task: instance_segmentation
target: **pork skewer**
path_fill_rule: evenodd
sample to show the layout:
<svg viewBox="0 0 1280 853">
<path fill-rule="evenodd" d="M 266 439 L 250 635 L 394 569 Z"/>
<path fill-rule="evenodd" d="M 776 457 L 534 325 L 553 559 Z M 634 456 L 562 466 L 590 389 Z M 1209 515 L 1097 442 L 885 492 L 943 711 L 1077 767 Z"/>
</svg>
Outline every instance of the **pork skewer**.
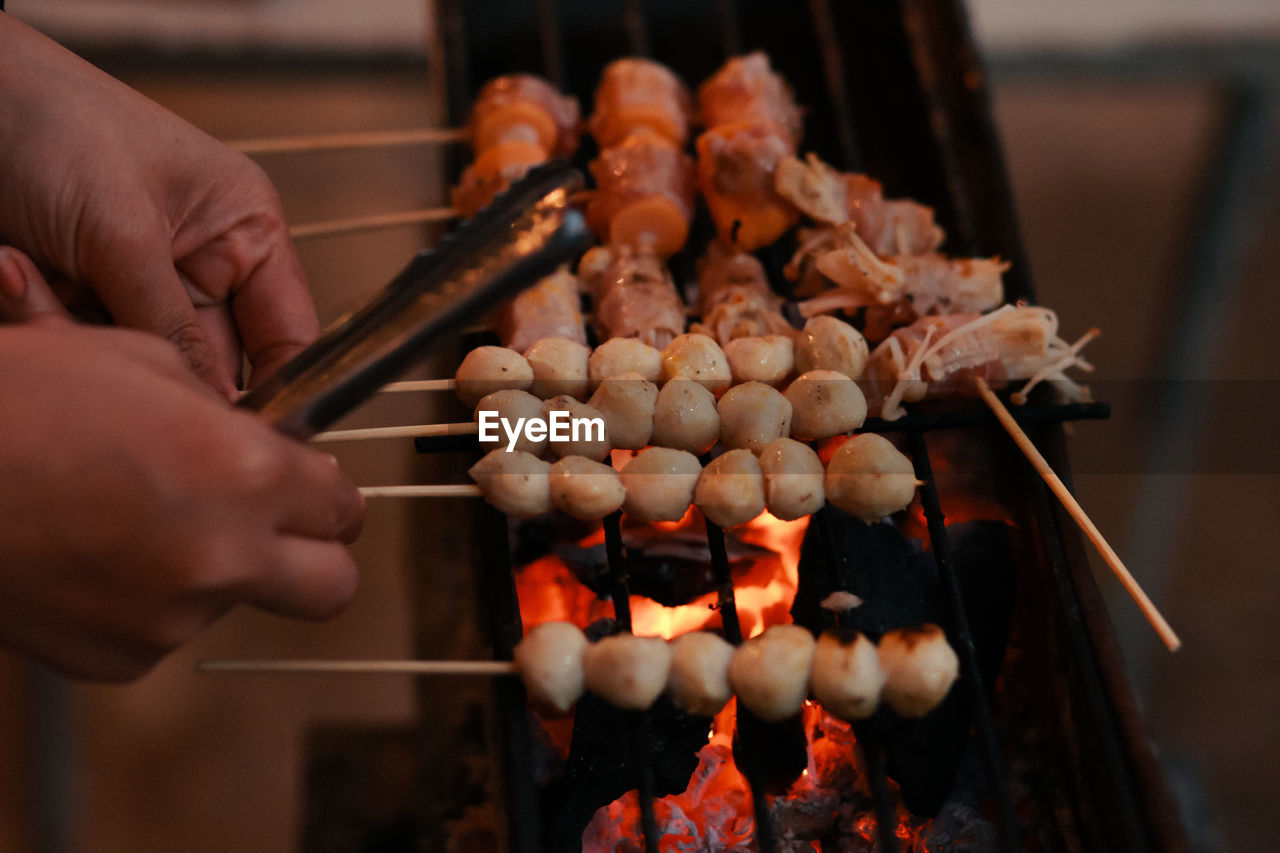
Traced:
<svg viewBox="0 0 1280 853">
<path fill-rule="evenodd" d="M 616 248 L 626 247 L 637 253 L 665 259 L 680 249 L 687 239 L 694 203 L 693 161 L 683 152 L 691 119 L 691 97 L 686 86 L 669 68 L 645 58 L 628 57 L 611 62 L 604 70 L 595 94 L 595 112 L 588 124 L 600 147 L 600 155 L 588 165 L 597 188 L 588 194 L 587 221 L 602 242 Z"/>
<path fill-rule="evenodd" d="M 797 221 L 798 209 L 775 191 L 773 173 L 779 162 L 795 153 L 800 133 L 800 114 L 788 85 L 773 71 L 765 54 L 758 52 L 731 59 L 698 89 L 699 108 L 708 129 L 697 138 L 698 183 L 722 242 L 749 251 L 772 243 Z"/>
<path fill-rule="evenodd" d="M 576 99 L 561 94 L 547 81 L 530 74 L 510 74 L 490 80 L 478 93 L 466 126 L 468 137 L 475 159 L 464 171 L 451 195 L 452 204 L 466 216 L 471 216 L 534 166 L 552 157 L 569 155 L 578 147 L 579 111 Z"/>
</svg>

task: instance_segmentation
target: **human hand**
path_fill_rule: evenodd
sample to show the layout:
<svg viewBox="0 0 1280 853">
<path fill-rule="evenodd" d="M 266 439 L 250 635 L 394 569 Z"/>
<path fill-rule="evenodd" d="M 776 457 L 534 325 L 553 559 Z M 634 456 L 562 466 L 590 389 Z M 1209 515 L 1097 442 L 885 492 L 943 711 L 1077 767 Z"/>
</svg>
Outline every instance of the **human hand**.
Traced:
<svg viewBox="0 0 1280 853">
<path fill-rule="evenodd" d="M 333 460 L 283 437 L 253 415 L 230 407 L 190 374 L 170 343 L 135 331 L 77 326 L 58 317 L 38 317 L 0 332 L 0 506 L 0 642 L 76 676 L 116 680 L 136 677 L 239 601 L 293 616 L 327 619 L 354 595 L 357 571 L 343 544 L 358 535 L 364 502 Z"/>
<path fill-rule="evenodd" d="M 252 367 L 251 381 L 271 373 L 317 336 L 317 320 L 299 263 L 288 236 L 278 198 L 264 173 L 248 160 L 9 16 L 0 14 L 0 141 L 0 237 L 58 276 L 91 286 L 118 324 L 161 334 L 177 345 L 193 371 L 230 400 L 236 395 L 242 346 Z"/>
</svg>

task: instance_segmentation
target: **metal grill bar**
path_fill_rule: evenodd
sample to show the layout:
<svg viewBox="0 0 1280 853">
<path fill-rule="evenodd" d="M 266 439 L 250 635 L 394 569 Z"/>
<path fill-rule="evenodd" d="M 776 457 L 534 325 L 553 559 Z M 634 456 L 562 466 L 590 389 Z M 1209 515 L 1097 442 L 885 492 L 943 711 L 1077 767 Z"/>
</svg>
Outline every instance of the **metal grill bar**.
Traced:
<svg viewBox="0 0 1280 853">
<path fill-rule="evenodd" d="M 952 621 L 951 641 L 959 655 L 961 663 L 961 679 L 968 689 L 974 722 L 989 787 L 995 796 L 997 822 L 1000 829 L 1001 850 L 1011 853 L 1021 848 L 1009 785 L 983 679 L 977 663 L 977 656 L 958 580 L 954 570 L 944 516 L 940 504 L 923 431 L 911 431 L 906 435 L 917 479 L 923 482 L 919 489 L 922 507 L 927 521 L 931 549 L 941 577 Z"/>
<path fill-rule="evenodd" d="M 877 831 L 880 842 L 881 853 L 898 853 L 900 846 L 896 832 L 897 822 L 895 806 L 888 789 L 885 767 L 885 753 L 882 741 L 875 729 L 874 720 L 864 720 L 853 725 L 862 764 L 866 772 L 869 788 L 872 794 L 877 821 Z M 825 563 L 833 589 L 843 589 L 844 585 L 838 554 L 837 541 L 829 505 L 824 505 L 811 519 L 817 524 Z"/>
<path fill-rule="evenodd" d="M 631 755 L 637 779 L 637 789 L 646 853 L 658 853 L 659 834 L 656 820 L 653 772 L 649 760 L 650 744 L 648 711 L 636 711 L 628 713 Z M 632 623 L 629 602 L 628 572 L 625 549 L 621 536 L 620 520 L 621 512 L 617 511 L 604 518 L 607 562 L 610 580 L 609 584 L 615 617 L 620 632 L 632 632 Z"/>
<path fill-rule="evenodd" d="M 768 805 L 766 787 L 758 758 L 754 734 L 761 725 L 751 717 L 751 712 L 740 704 L 737 708 L 738 734 L 742 748 L 743 759 L 741 769 L 751 791 L 757 842 L 761 853 L 773 853 L 776 846 Z M 744 641 L 737 610 L 734 590 L 723 530 L 708 519 L 705 523 L 714 577 L 719 591 L 718 598 L 726 639 L 736 647 Z"/>
</svg>

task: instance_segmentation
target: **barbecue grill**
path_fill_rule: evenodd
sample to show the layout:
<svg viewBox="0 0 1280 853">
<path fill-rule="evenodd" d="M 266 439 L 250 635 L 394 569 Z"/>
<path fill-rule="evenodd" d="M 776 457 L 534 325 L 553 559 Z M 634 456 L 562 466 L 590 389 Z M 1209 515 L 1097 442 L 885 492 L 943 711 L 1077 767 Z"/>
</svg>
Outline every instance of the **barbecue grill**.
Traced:
<svg viewBox="0 0 1280 853">
<path fill-rule="evenodd" d="M 869 421 L 867 429 L 901 435 L 921 482 L 922 527 L 939 581 L 944 626 L 962 661 L 954 712 L 980 758 L 976 786 L 995 832 L 985 849 L 1185 850 L 1177 813 L 1141 727 L 1111 628 L 1084 557 L 1082 538 L 1036 475 L 994 426 L 994 418 L 976 403 L 920 406 L 898 422 Z M 439 10 L 451 120 L 461 124 L 481 83 L 496 75 L 516 71 L 538 72 L 588 104 L 601 67 L 617 55 L 644 54 L 669 65 L 691 82 L 706 78 L 727 56 L 762 48 L 807 108 L 804 148 L 843 168 L 864 171 L 884 182 L 888 194 L 914 198 L 935 208 L 954 254 L 998 255 L 1013 262 L 1005 281 L 1007 301 L 1034 297 L 987 102 L 982 69 L 959 3 L 943 0 L 848 4 L 811 0 L 804 8 L 726 0 L 674 4 L 540 0 L 482 3 L 442 0 Z M 507 842 L 513 852 L 565 849 L 582 827 L 548 800 L 537 780 L 536 744 L 522 688 L 501 679 L 493 685 Z M 948 461 L 963 434 L 965 465 L 979 464 L 1015 530 L 1013 574 L 996 576 L 1008 596 L 1006 611 L 983 609 L 975 622 L 974 599 L 999 596 L 1000 589 L 961 575 L 944 512 L 963 503 L 972 484 L 935 471 L 940 457 Z M 487 507 L 477 513 L 475 535 L 483 554 L 476 581 L 484 591 L 495 656 L 506 659 L 522 633 L 507 518 Z M 898 798 L 908 796 L 896 734 L 873 722 L 856 728 L 860 762 L 871 793 L 880 850 L 900 849 Z M 812 521 L 801 581 L 822 589 L 857 586 L 862 568 L 837 519 L 824 510 Z M 768 808 L 770 730 L 739 709 L 736 757 L 753 793 L 754 842 L 762 852 L 780 849 Z M 618 766 L 615 787 L 636 787 L 645 848 L 659 849 L 654 799 L 662 792 L 649 762 L 658 723 L 640 713 L 625 718 L 630 761 Z M 1018 415 L 1059 473 L 1067 469 L 1061 421 L 1106 416 L 1106 405 L 1060 405 L 1046 399 L 1022 408 Z M 727 638 L 741 640 L 724 532 L 706 525 L 707 549 Z M 605 520 L 606 570 L 618 627 L 628 628 L 627 550 L 617 516 Z M 984 661 L 989 621 L 1009 620 L 1016 653 Z M 473 454 L 472 438 L 418 439 L 423 453 Z M 1000 716 L 1011 685 L 1036 699 L 1016 723 Z M 672 260 L 679 280 L 692 278 L 692 254 Z M 766 249 L 763 259 L 780 282 L 781 251 Z M 1011 773 L 1011 765 L 1029 763 L 1039 787 L 1028 792 L 1027 772 Z M 1029 803 L 1039 803 L 1033 827 L 1022 817 Z M 1025 732 L 1037 733 L 1031 750 Z"/>
</svg>

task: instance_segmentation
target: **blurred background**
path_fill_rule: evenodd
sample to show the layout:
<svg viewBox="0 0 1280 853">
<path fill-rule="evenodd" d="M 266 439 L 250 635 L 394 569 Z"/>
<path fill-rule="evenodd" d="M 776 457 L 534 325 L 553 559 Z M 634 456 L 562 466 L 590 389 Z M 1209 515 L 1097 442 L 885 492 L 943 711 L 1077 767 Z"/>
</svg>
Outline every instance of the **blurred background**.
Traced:
<svg viewBox="0 0 1280 853">
<path fill-rule="evenodd" d="M 973 0 L 970 13 L 989 65 L 995 108 L 1040 301 L 1058 311 L 1068 339 L 1097 324 L 1105 335 L 1090 348 L 1096 396 L 1114 404 L 1112 421 L 1077 425 L 1071 441 L 1075 488 L 1082 502 L 1183 637 L 1183 651 L 1167 655 L 1104 570 L 1098 572 L 1154 742 L 1188 809 L 1199 849 L 1241 851 L 1274 846 L 1273 796 L 1280 791 L 1280 569 L 1280 473 L 1277 335 L 1280 301 L 1280 167 L 1280 5 L 1270 0 L 1081 0 L 1068 4 Z M 238 610 L 135 685 L 76 685 L 24 660 L 0 652 L 0 851 L 298 850 L 301 844 L 306 741 L 317 726 L 348 725 L 406 731 L 417 723 L 415 686 L 402 678 L 197 676 L 192 662 L 207 657 L 405 657 L 418 639 L 438 643 L 442 656 L 481 654 L 468 585 L 443 570 L 432 554 L 464 547 L 450 539 L 446 509 L 428 502 L 375 502 L 355 553 L 364 576 L 352 610 L 328 625 L 309 625 Z M 403 0 L 168 0 L 8 0 L 6 11 L 61 41 L 216 137 L 224 139 L 439 125 L 443 111 L 431 8 Z M 262 157 L 293 224 L 425 208 L 444 201 L 439 147 Z M 434 233 L 412 227 L 299 242 L 299 250 L 325 323 L 385 283 Z M 360 484 L 411 483 L 438 476 L 403 441 L 337 449 L 344 465 Z M 430 400 L 378 400 L 350 419 L 350 426 L 440 421 Z M 421 723 L 461 712 L 443 695 Z M 411 600 L 414 577 L 440 593 L 432 602 Z M 394 809 L 398 793 L 379 790 L 383 808 Z"/>
</svg>

